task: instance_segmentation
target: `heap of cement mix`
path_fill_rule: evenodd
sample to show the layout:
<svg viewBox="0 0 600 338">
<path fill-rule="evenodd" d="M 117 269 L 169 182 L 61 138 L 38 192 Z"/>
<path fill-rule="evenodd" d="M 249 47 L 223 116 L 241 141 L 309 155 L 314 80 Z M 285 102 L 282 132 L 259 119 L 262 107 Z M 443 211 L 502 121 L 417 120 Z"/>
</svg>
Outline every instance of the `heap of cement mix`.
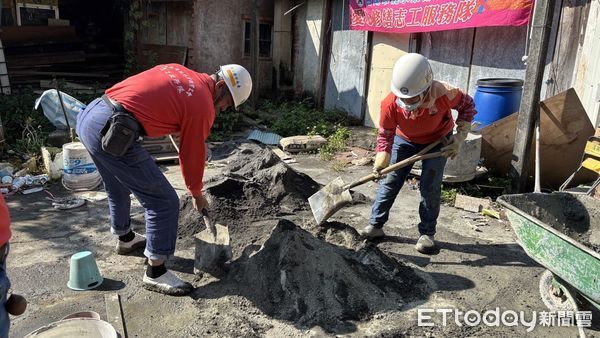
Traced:
<svg viewBox="0 0 600 338">
<path fill-rule="evenodd" d="M 307 198 L 316 192 L 320 188 L 319 184 L 306 175 L 296 172 L 278 158 L 270 149 L 251 143 L 242 143 L 227 160 L 228 164 L 222 176 L 217 177 L 204 184 L 205 193 L 211 204 L 211 210 L 214 215 L 215 221 L 231 226 L 244 225 L 252 221 L 266 218 L 273 218 L 281 215 L 292 214 L 302 210 L 309 210 Z M 181 200 L 180 235 L 191 235 L 201 229 L 197 227 L 198 214 L 192 212 L 192 206 L 188 195 Z"/>
<path fill-rule="evenodd" d="M 328 331 L 335 331 L 349 321 L 369 320 L 372 314 L 403 310 L 407 303 L 424 299 L 427 287 L 424 281 L 409 267 L 387 256 L 374 246 L 368 246 L 356 251 L 328 243 L 299 228 L 289 220 L 281 219 L 272 230 L 271 234 L 260 250 L 233 263 L 229 272 L 223 280 L 198 289 L 195 295 L 201 298 L 211 298 L 229 295 L 239 295 L 248 299 L 266 314 L 275 318 L 294 322 L 297 327 L 309 328 L 318 325 Z"/>
<path fill-rule="evenodd" d="M 268 148 L 250 143 L 242 143 L 224 160 L 227 164 L 223 175 L 211 180 L 205 184 L 206 197 L 211 201 L 211 214 L 214 220 L 229 227 L 235 260 L 231 264 L 229 273 L 220 281 L 198 288 L 196 296 L 202 298 L 216 298 L 232 295 L 242 296 L 250 300 L 266 314 L 278 319 L 289 320 L 302 327 L 320 326 L 333 331 L 345 322 L 366 319 L 372 314 L 390 311 L 397 311 L 408 303 L 423 298 L 426 291 L 426 285 L 411 268 L 387 256 L 374 246 L 354 246 L 347 248 L 326 242 L 302 228 L 316 229 L 307 199 L 320 188 L 319 184 L 306 175 L 297 172 L 284 163 Z M 179 235 L 188 237 L 205 228 L 200 216 L 191 206 L 190 196 L 182 199 Z M 231 145 L 224 145 L 229 152 Z M 213 149 L 213 155 L 220 153 Z"/>
<path fill-rule="evenodd" d="M 561 232 L 587 247 L 600 253 L 600 213 L 598 212 L 600 205 L 600 201 L 588 196 L 582 195 L 572 194 L 564 192 L 556 192 L 551 194 L 535 194 L 535 193 L 505 196 L 505 200 L 531 216 Z"/>
</svg>

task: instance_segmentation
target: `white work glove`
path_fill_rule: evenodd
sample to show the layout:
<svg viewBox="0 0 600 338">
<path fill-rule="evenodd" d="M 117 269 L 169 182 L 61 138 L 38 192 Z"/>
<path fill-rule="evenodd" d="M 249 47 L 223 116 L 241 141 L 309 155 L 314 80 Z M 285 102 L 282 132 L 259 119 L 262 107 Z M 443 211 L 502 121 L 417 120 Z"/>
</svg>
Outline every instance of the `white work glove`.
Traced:
<svg viewBox="0 0 600 338">
<path fill-rule="evenodd" d="M 441 149 L 445 156 L 454 159 L 460 151 L 462 145 L 466 139 L 468 134 L 471 129 L 471 123 L 463 120 L 459 120 L 461 121 L 457 121 L 457 129 L 456 127 L 457 132 L 450 137 L 448 144 Z"/>
<path fill-rule="evenodd" d="M 378 178 L 381 177 L 380 171 L 385 168 L 389 166 L 391 157 L 391 154 L 386 152 L 378 152 L 375 157 L 373 169 L 373 172 Z"/>
</svg>

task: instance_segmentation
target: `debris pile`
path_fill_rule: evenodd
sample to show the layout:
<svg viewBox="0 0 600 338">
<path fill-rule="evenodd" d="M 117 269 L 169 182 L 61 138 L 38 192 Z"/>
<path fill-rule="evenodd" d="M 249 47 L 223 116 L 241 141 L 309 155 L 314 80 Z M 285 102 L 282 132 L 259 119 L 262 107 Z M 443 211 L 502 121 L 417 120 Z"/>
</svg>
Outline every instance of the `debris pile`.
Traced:
<svg viewBox="0 0 600 338">
<path fill-rule="evenodd" d="M 11 195 L 19 192 L 26 194 L 37 192 L 43 190 L 43 186 L 49 181 L 49 176 L 45 174 L 33 176 L 27 173 L 30 171 L 34 171 L 36 165 L 35 158 L 32 158 L 24 164 L 22 169 L 15 172 L 13 165 L 9 163 L 0 163 L 0 193 L 7 195 Z"/>
</svg>

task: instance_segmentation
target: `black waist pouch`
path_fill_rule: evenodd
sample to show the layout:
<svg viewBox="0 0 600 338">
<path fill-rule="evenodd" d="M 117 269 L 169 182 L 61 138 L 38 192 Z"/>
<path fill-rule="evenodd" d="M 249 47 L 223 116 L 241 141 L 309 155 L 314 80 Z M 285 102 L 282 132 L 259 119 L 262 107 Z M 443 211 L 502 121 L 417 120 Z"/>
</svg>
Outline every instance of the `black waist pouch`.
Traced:
<svg viewBox="0 0 600 338">
<path fill-rule="evenodd" d="M 137 120 L 129 114 L 124 112 L 116 112 L 107 122 L 101 132 L 102 138 L 102 149 L 106 152 L 114 156 L 119 157 L 123 156 L 134 142 L 136 142 L 142 134 L 141 128 Z"/>
</svg>

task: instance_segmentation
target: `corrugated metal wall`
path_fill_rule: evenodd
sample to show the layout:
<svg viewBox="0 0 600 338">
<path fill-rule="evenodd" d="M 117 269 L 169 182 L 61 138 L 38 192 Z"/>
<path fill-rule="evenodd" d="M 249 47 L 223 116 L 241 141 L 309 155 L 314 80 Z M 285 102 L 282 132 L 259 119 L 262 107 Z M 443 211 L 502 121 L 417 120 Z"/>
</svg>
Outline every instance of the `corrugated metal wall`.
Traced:
<svg viewBox="0 0 600 338">
<path fill-rule="evenodd" d="M 325 109 L 341 109 L 347 111 L 352 118 L 359 121 L 363 121 L 366 102 L 367 64 L 369 51 L 368 38 L 368 32 L 362 31 L 349 31 L 348 0 L 337 0 L 332 3 L 332 22 L 331 26 L 332 36 L 332 44 L 328 67 L 325 97 Z"/>
</svg>

